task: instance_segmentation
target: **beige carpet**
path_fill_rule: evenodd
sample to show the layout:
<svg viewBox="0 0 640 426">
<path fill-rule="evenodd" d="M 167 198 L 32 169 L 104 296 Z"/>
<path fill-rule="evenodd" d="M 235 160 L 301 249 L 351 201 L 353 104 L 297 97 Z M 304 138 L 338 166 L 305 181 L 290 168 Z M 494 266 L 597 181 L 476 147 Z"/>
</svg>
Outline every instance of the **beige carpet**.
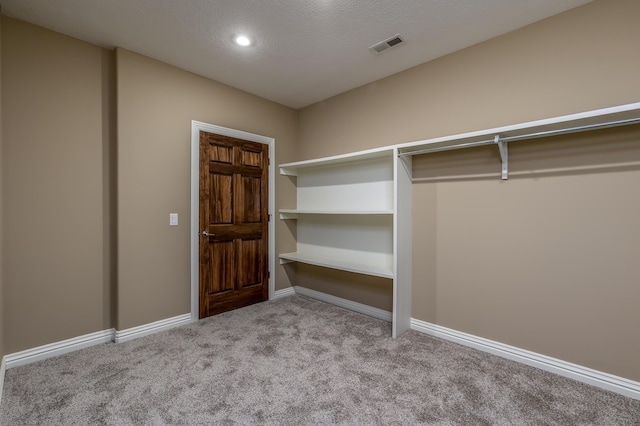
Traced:
<svg viewBox="0 0 640 426">
<path fill-rule="evenodd" d="M 3 425 L 369 425 L 463 424 L 467 425 L 640 425 L 640 402 L 491 355 L 411 331 L 394 340 L 390 339 L 390 324 L 297 295 L 230 312 L 189 325 L 121 344 L 105 344 L 7 371 L 0 418 Z"/>
</svg>

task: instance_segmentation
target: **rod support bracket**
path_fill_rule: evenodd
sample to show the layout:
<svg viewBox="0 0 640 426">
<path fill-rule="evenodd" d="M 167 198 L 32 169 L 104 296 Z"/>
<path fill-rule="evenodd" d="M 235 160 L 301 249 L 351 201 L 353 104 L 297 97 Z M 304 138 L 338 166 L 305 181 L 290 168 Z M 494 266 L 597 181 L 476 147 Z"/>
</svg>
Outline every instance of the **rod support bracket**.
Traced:
<svg viewBox="0 0 640 426">
<path fill-rule="evenodd" d="M 499 135 L 494 135 L 494 141 L 497 145 L 499 149 L 502 163 L 501 174 L 501 180 L 508 180 L 508 147 L 507 142 L 501 140 Z"/>
</svg>

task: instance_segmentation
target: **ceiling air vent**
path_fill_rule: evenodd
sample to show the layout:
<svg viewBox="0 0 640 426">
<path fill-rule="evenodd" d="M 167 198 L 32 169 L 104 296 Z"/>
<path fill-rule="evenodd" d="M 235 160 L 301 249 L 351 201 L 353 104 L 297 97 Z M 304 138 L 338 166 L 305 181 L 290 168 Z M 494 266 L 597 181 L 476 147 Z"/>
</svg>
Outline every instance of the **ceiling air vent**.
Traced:
<svg viewBox="0 0 640 426">
<path fill-rule="evenodd" d="M 392 47 L 399 45 L 405 41 L 400 34 L 396 34 L 396 35 L 374 45 L 369 48 L 375 53 L 378 54 Z"/>
</svg>

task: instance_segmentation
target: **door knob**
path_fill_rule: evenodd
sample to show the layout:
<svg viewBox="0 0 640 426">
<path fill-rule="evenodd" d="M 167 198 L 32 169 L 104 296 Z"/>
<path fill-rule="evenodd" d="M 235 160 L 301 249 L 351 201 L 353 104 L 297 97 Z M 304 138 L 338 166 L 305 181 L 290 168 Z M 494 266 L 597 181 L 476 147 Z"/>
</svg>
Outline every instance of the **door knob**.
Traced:
<svg viewBox="0 0 640 426">
<path fill-rule="evenodd" d="M 209 233 L 206 231 L 202 231 L 202 234 L 201 232 L 202 237 L 212 237 L 216 235 L 213 233 Z"/>
</svg>

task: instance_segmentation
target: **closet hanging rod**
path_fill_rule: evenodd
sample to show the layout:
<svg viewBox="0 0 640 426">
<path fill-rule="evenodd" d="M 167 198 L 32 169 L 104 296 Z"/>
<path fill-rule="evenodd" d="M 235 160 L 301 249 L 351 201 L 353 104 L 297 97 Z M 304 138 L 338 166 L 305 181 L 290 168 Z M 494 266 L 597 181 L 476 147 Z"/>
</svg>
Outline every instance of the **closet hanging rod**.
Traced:
<svg viewBox="0 0 640 426">
<path fill-rule="evenodd" d="M 560 135 L 621 126 L 640 123 L 640 117 L 634 118 L 586 125 L 545 131 L 537 132 L 521 135 L 499 137 L 499 142 L 509 142 Z M 462 143 L 430 148 L 426 148 L 414 151 L 410 151 L 398 153 L 399 157 L 404 156 L 408 156 L 452 150 L 473 147 L 495 144 L 497 139 L 494 138 L 472 142 Z"/>
<path fill-rule="evenodd" d="M 461 143 L 453 145 L 449 145 L 438 147 L 428 148 L 417 151 L 403 152 L 398 154 L 398 156 L 403 156 L 416 155 L 426 153 L 431 153 L 445 151 L 467 148 L 482 146 L 487 145 L 493 145 L 496 143 L 493 137 L 492 139 L 483 140 L 465 143 Z"/>
<path fill-rule="evenodd" d="M 501 141 L 508 142 L 529 139 L 567 134 L 600 129 L 616 127 L 638 123 L 640 123 L 640 117 L 634 118 L 609 122 L 593 124 L 567 128 L 554 130 L 531 133 L 531 134 L 515 136 L 500 138 Z"/>
</svg>

